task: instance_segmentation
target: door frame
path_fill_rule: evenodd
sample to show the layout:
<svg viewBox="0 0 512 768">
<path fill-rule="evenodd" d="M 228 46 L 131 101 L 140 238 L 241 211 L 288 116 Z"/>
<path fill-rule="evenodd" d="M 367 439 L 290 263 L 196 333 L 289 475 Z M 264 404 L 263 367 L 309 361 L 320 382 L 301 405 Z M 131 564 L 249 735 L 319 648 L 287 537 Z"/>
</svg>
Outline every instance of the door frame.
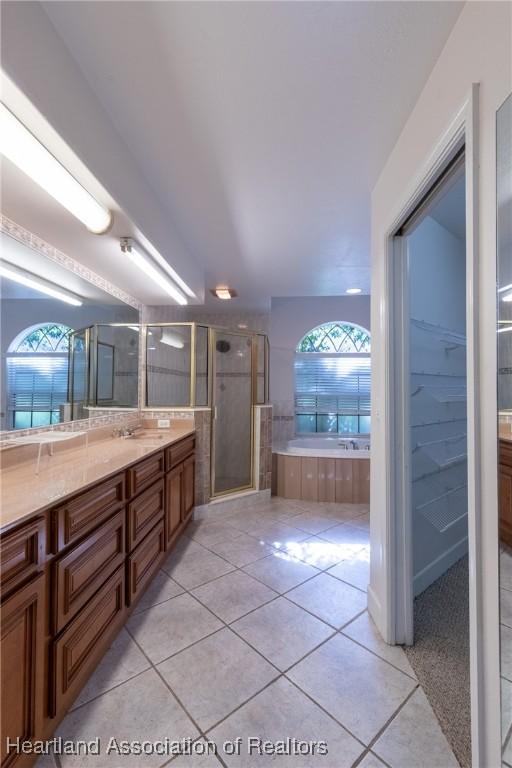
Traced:
<svg viewBox="0 0 512 768">
<path fill-rule="evenodd" d="M 404 202 L 386 233 L 385 248 L 386 299 L 384 309 L 386 334 L 385 407 L 385 469 L 387 480 L 386 523 L 383 560 L 386 585 L 385 603 L 382 607 L 387 634 L 386 641 L 392 644 L 412 643 L 412 558 L 409 504 L 409 439 L 405 415 L 408 404 L 408 386 L 404 373 L 407 369 L 407 347 L 404 329 L 405 301 L 405 285 L 407 266 L 404 241 L 396 235 L 420 202 L 443 174 L 461 148 L 465 147 L 466 203 L 466 316 L 467 350 L 466 367 L 467 381 L 468 507 L 469 591 L 470 615 L 470 659 L 473 766 L 484 766 L 484 676 L 485 655 L 482 631 L 483 609 L 483 583 L 480 526 L 481 494 L 480 480 L 479 333 L 478 271 L 479 267 L 478 238 L 479 231 L 478 212 L 478 84 L 473 84 L 467 98 L 404 197 Z"/>
</svg>

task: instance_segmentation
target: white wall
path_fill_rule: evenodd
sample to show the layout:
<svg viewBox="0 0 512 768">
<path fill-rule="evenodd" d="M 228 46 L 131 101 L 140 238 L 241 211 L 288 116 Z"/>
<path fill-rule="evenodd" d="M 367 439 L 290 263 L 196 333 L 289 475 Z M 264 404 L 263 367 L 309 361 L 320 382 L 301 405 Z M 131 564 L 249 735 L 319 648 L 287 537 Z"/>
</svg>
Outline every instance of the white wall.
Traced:
<svg viewBox="0 0 512 768">
<path fill-rule="evenodd" d="M 496 111 L 511 90 L 511 7 L 509 3 L 471 2 L 466 4 L 428 81 L 381 175 L 372 195 L 372 350 L 373 384 L 372 391 L 371 542 L 372 548 L 370 593 L 369 598 L 372 613 L 385 638 L 392 637 L 386 608 L 391 586 L 386 578 L 387 536 L 387 505 L 390 477 L 386 475 L 387 405 L 385 398 L 385 376 L 389 350 L 388 345 L 385 248 L 387 231 L 407 200 L 413 182 L 426 167 L 433 152 L 468 97 L 472 83 L 480 82 L 479 129 L 479 246 L 480 258 L 478 322 L 481 348 L 479 361 L 481 418 L 479 432 L 481 455 L 480 481 L 485 504 L 478 512 L 481 525 L 481 565 L 485 582 L 484 611 L 479 629 L 485 649 L 485 663 L 478 671 L 482 699 L 481 720 L 483 724 L 476 762 L 482 768 L 499 766 L 499 673 L 497 533 L 496 396 L 496 347 L 495 332 L 496 310 L 496 250 L 495 151 Z"/>
<path fill-rule="evenodd" d="M 295 348 L 302 337 L 311 329 L 323 323 L 331 321 L 348 321 L 370 330 L 370 296 L 334 296 L 332 297 L 309 297 L 273 298 L 271 305 L 269 337 L 270 349 L 270 398 L 274 408 L 274 442 L 280 442 L 291 437 L 294 430 L 294 362 Z"/>
</svg>

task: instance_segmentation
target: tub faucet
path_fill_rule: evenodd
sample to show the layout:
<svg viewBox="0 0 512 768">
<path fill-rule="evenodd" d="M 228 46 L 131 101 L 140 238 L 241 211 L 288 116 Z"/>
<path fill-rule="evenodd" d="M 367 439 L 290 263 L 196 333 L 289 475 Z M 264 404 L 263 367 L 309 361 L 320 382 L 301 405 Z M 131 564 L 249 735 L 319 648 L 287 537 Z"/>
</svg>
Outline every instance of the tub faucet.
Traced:
<svg viewBox="0 0 512 768">
<path fill-rule="evenodd" d="M 354 439 L 350 440 L 350 445 L 351 445 L 353 450 L 357 450 L 358 449 L 358 445 Z"/>
</svg>

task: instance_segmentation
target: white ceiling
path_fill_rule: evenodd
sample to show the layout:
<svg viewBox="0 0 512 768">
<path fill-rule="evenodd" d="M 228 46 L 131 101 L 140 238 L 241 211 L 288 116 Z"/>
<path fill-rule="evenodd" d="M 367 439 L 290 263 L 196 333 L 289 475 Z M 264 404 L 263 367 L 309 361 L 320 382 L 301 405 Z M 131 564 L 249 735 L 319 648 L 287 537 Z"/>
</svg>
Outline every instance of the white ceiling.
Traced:
<svg viewBox="0 0 512 768">
<path fill-rule="evenodd" d="M 224 281 L 239 291 L 236 308 L 267 308 L 272 296 L 336 295 L 355 285 L 370 293 L 370 192 L 464 4 L 456 2 L 120 2 L 43 3 L 45 10 L 152 190 L 175 224 L 191 256 L 204 270 L 207 289 Z M 89 257 L 106 271 L 119 271 L 119 258 L 95 245 Z M 140 280 L 126 272 L 123 287 L 144 300 Z"/>
</svg>

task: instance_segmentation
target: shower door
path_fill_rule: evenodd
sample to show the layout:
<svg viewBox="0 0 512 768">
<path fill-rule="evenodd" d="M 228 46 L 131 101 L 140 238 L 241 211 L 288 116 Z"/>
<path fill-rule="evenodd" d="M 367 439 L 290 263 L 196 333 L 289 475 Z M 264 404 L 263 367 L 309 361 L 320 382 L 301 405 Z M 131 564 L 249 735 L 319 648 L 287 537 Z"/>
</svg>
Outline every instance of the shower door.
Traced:
<svg viewBox="0 0 512 768">
<path fill-rule="evenodd" d="M 223 494 L 252 487 L 252 433 L 253 429 L 252 404 L 252 339 L 250 335 L 212 329 L 213 353 L 213 372 L 212 395 L 213 419 L 211 480 L 212 486 L 212 497 Z"/>
</svg>

